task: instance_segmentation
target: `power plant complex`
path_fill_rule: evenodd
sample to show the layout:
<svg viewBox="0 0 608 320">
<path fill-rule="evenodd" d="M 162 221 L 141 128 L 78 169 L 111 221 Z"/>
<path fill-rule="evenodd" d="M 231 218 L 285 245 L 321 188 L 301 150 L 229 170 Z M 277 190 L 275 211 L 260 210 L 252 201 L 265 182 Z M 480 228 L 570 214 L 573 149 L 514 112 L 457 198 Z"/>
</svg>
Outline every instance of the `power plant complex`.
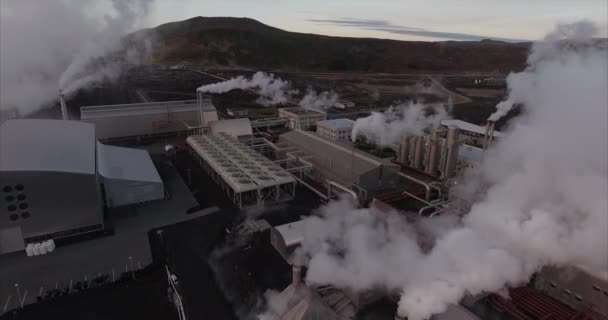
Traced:
<svg viewBox="0 0 608 320">
<path fill-rule="evenodd" d="M 484 161 L 484 154 L 504 135 L 494 130 L 495 122 L 480 126 L 459 120 L 441 120 L 415 134 L 404 134 L 388 145 L 365 149 L 351 139 L 355 121 L 344 118 L 328 118 L 328 113 L 299 106 L 279 108 L 276 116 L 251 121 L 238 106 L 232 107 L 226 119 L 209 98 L 198 91 L 196 100 L 89 106 L 81 107 L 79 120 L 70 120 L 64 96 L 60 91 L 60 104 L 63 120 L 15 119 L 18 115 L 6 115 L 0 126 L 0 217 L 0 257 L 17 256 L 28 264 L 44 258 L 34 256 L 33 246 L 53 242 L 53 250 L 44 249 L 47 257 L 72 250 L 70 243 L 110 240 L 133 229 L 141 237 L 128 243 L 145 242 L 145 230 L 137 229 L 128 217 L 157 222 L 153 228 L 161 227 L 166 219 L 172 223 L 187 221 L 185 214 L 205 215 L 200 199 L 225 197 L 236 210 L 248 212 L 287 205 L 295 201 L 304 193 L 320 203 L 328 203 L 339 198 L 351 201 L 356 208 L 368 208 L 381 215 L 402 215 L 413 221 L 444 215 L 463 216 L 471 207 L 453 188 L 464 176 L 477 170 Z M 511 298 L 492 294 L 468 297 L 432 319 L 480 319 L 475 307 L 480 300 L 503 319 L 533 320 L 568 319 L 608 319 L 608 282 L 575 267 L 571 282 L 563 279 L 554 267 L 538 271 L 529 285 L 511 289 Z M 304 279 L 307 267 L 296 257 L 304 240 L 302 220 L 273 222 L 249 219 L 238 226 L 232 237 L 247 233 L 264 233 L 265 240 L 292 270 L 291 283 L 278 294 L 287 306 L 275 319 L 354 319 L 359 311 L 386 296 L 382 290 L 360 292 L 348 287 L 307 284 Z M 178 277 L 167 264 L 166 269 L 172 300 L 185 318 Z M 7 281 L 0 285 L 3 294 L 15 290 Z M 420 241 L 421 252 L 433 244 L 431 238 L 428 242 Z M 203 179 L 212 185 L 199 187 L 197 179 Z M 122 269 L 133 272 L 134 266 L 122 264 Z M 186 159 L 190 165 L 183 167 L 178 158 Z M 24 298 L 25 304 L 35 302 L 33 298 Z M 122 258 L 133 260 L 131 252 Z"/>
</svg>

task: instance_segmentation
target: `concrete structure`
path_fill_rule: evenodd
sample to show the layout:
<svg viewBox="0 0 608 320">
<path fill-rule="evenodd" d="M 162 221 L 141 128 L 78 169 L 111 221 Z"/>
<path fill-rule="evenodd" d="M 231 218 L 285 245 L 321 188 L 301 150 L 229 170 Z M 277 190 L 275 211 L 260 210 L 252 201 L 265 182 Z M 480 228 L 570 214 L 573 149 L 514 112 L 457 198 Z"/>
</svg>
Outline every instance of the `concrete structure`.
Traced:
<svg viewBox="0 0 608 320">
<path fill-rule="evenodd" d="M 163 199 L 165 194 L 163 183 L 147 151 L 143 150 L 104 145 L 105 144 L 97 143 L 97 152 L 98 170 L 103 185 L 106 207 L 113 207 L 142 203 L 155 200 Z"/>
<path fill-rule="evenodd" d="M 209 122 L 218 120 L 217 113 L 210 99 L 204 99 L 199 101 L 195 100 L 162 102 L 93 106 L 81 107 L 81 120 L 87 122 L 95 124 L 97 138 L 103 140 L 130 137 L 139 137 L 182 133 L 186 134 L 201 126 L 207 127 Z"/>
<path fill-rule="evenodd" d="M 103 225 L 103 217 L 101 209 L 101 198 L 96 167 L 95 129 L 92 124 L 75 121 L 47 120 L 9 120 L 0 126 L 0 204 L 0 254 L 24 249 L 24 243 L 65 237 L 102 229 Z"/>
<path fill-rule="evenodd" d="M 591 306 L 592 310 L 608 319 L 608 278 L 606 275 L 602 276 L 595 276 L 577 267 L 562 268 L 546 267 L 537 273 L 533 283 L 536 288 L 570 306 L 576 310 L 582 311 Z"/>
<path fill-rule="evenodd" d="M 317 122 L 317 134 L 325 138 L 332 140 L 350 140 L 352 131 L 354 124 L 353 120 L 341 118 L 342 119 L 323 120 Z"/>
<path fill-rule="evenodd" d="M 460 130 L 459 141 L 461 143 L 470 145 L 474 146 L 483 147 L 484 142 L 486 133 L 486 127 L 479 126 L 477 125 L 460 120 L 442 120 L 441 125 L 446 131 L 448 127 L 456 127 Z M 501 137 L 503 133 L 496 131 L 492 131 L 493 139 Z"/>
<path fill-rule="evenodd" d="M 321 181 L 330 180 L 335 181 L 345 186 L 349 187 L 354 184 L 366 190 L 373 190 L 378 188 L 388 181 L 395 177 L 395 171 L 398 171 L 398 166 L 390 162 L 376 157 L 356 149 L 350 144 L 325 139 L 313 133 L 301 130 L 294 130 L 280 136 L 280 143 L 296 149 L 300 152 L 300 157 L 308 162 L 312 163 L 315 169 L 320 175 L 317 180 Z"/>
<path fill-rule="evenodd" d="M 229 134 L 221 132 L 215 135 L 189 136 L 187 142 L 198 157 L 201 165 L 221 188 L 227 193 L 229 197 L 239 208 L 245 205 L 256 205 L 260 206 L 267 202 L 291 199 L 294 197 L 296 182 L 294 178 L 280 167 L 243 144 Z"/>
<path fill-rule="evenodd" d="M 237 118 L 244 118 L 248 117 L 249 113 L 249 110 L 247 109 L 235 108 L 227 108 L 226 111 L 226 113 L 230 116 Z"/>
<path fill-rule="evenodd" d="M 289 119 L 288 126 L 292 129 L 298 129 L 307 130 L 313 127 L 318 121 L 324 120 L 328 117 L 326 113 L 321 111 L 300 107 L 292 107 L 288 108 L 283 108 L 279 109 L 279 117 Z"/>
<path fill-rule="evenodd" d="M 215 135 L 221 133 L 225 133 L 236 138 L 239 137 L 252 135 L 252 127 L 249 119 L 245 118 L 238 119 L 222 120 L 214 121 L 209 123 L 209 133 Z"/>
</svg>

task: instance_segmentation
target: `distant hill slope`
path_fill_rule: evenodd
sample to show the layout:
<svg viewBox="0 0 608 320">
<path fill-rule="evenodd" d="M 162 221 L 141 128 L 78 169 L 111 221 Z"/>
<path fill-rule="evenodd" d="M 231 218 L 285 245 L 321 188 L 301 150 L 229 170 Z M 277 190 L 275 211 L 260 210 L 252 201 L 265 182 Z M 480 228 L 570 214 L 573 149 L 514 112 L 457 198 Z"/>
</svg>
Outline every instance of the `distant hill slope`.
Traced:
<svg viewBox="0 0 608 320">
<path fill-rule="evenodd" d="M 289 32 L 265 25 L 255 20 L 246 18 L 215 18 L 197 17 L 183 21 L 169 23 L 154 28 L 141 30 L 129 36 L 128 40 L 139 47 L 143 46 L 139 39 L 155 39 L 152 54 L 152 62 L 170 64 L 184 63 L 212 67 L 231 67 L 269 69 L 274 70 L 384 72 L 388 73 L 425 71 L 432 72 L 506 72 L 523 69 L 529 48 L 529 43 L 510 43 L 487 40 L 476 42 L 420 42 L 362 38 L 335 37 Z"/>
</svg>

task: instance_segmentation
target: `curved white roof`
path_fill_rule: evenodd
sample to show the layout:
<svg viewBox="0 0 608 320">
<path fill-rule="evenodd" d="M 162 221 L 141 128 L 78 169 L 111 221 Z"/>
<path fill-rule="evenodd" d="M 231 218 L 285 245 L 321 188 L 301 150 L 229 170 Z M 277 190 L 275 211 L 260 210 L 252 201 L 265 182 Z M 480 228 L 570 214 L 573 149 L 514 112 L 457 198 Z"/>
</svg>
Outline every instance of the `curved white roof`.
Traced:
<svg viewBox="0 0 608 320">
<path fill-rule="evenodd" d="M 95 128 L 93 124 L 77 121 L 36 119 L 21 119 L 17 120 L 8 120 L 0 126 L 0 171 L 46 171 L 65 172 L 85 174 L 95 174 Z"/>
<path fill-rule="evenodd" d="M 101 176 L 107 179 L 113 179 L 135 181 L 163 183 L 156 169 L 148 152 L 144 150 L 106 145 L 97 142 L 98 171 Z"/>
</svg>

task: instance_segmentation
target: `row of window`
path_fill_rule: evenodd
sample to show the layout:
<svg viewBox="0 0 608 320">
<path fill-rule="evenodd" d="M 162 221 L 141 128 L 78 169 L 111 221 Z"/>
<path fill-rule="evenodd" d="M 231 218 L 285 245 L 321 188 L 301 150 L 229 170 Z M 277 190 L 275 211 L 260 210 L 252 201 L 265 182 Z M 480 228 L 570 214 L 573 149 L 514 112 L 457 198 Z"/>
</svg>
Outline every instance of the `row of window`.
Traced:
<svg viewBox="0 0 608 320">
<path fill-rule="evenodd" d="M 13 192 L 13 190 L 19 191 L 23 191 L 24 190 L 24 186 L 22 184 L 18 184 L 14 186 L 7 185 L 3 186 L 2 190 L 3 190 L 4 193 L 9 193 Z"/>
</svg>

